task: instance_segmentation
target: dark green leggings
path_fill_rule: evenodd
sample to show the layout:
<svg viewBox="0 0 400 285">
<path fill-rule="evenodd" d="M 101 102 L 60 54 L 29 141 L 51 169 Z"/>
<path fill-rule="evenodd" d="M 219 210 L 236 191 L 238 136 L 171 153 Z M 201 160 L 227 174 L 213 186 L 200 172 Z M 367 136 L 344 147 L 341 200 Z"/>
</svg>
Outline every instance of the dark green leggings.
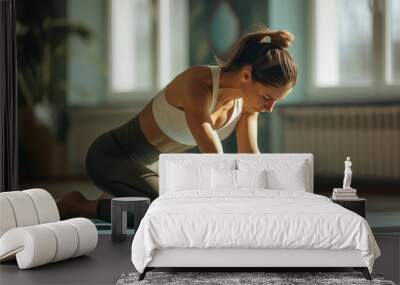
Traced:
<svg viewBox="0 0 400 285">
<path fill-rule="evenodd" d="M 115 197 L 147 197 L 153 200 L 158 197 L 159 191 L 159 181 L 158 172 L 152 171 L 151 166 L 156 166 L 158 170 L 159 151 L 147 141 L 141 130 L 139 123 L 139 117 L 137 116 L 118 128 L 101 135 L 93 142 L 88 151 L 86 158 L 86 167 L 87 173 L 95 185 L 101 190 L 110 194 Z M 111 221 L 111 208 L 110 199 L 104 199 L 99 202 L 97 209 L 97 218 L 106 221 Z"/>
</svg>

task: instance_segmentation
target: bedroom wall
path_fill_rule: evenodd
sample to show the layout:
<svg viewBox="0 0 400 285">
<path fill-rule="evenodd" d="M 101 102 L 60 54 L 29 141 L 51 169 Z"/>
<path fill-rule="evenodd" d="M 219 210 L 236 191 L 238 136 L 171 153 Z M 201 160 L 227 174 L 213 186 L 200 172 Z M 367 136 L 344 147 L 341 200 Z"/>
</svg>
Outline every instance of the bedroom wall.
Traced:
<svg viewBox="0 0 400 285">
<path fill-rule="evenodd" d="M 190 49 L 189 58 L 190 65 L 201 64 L 215 64 L 212 52 L 213 50 L 218 56 L 217 47 L 228 47 L 236 31 L 229 27 L 234 24 L 238 26 L 238 33 L 252 30 L 258 22 L 262 22 L 274 29 L 287 29 L 296 35 L 296 40 L 290 50 L 299 67 L 299 80 L 297 86 L 287 99 L 287 102 L 301 102 L 305 101 L 306 63 L 306 27 L 307 9 L 303 2 L 286 0 L 282 1 L 273 0 L 269 1 L 263 0 L 259 1 L 253 1 L 251 6 L 243 1 L 189 1 L 189 19 L 190 31 L 189 35 Z M 84 113 L 85 109 L 81 105 L 92 105 L 91 109 L 107 101 L 108 92 L 107 79 L 107 39 L 106 35 L 107 19 L 107 1 L 103 0 L 99 1 L 92 0 L 83 5 L 79 1 L 71 0 L 68 4 L 68 13 L 72 19 L 82 20 L 96 33 L 91 46 L 87 47 L 74 40 L 70 41 L 71 54 L 68 67 L 68 79 L 70 88 L 69 101 L 71 106 L 76 106 L 71 109 L 72 120 L 69 150 L 72 152 L 78 141 L 85 140 L 76 135 L 87 133 L 80 128 L 90 126 L 90 122 L 81 122 L 82 118 L 89 118 L 93 124 L 99 123 L 102 119 L 91 116 L 74 115 Z M 274 113 L 270 114 L 260 114 L 258 137 L 260 152 L 274 152 L 279 151 L 281 143 L 279 122 Z M 224 151 L 228 153 L 236 152 L 236 138 L 233 134 L 223 142 Z M 79 164 L 76 154 L 70 153 L 69 157 L 71 173 L 77 173 L 73 168 Z M 198 147 L 189 151 L 199 152 Z M 94 125 L 91 129 L 103 129 Z M 84 62 L 83 68 L 78 67 Z M 83 153 L 84 149 L 76 152 Z M 95 72 L 89 72 L 91 68 Z M 79 121 L 83 124 L 75 124 Z M 87 147 L 83 143 L 81 147 Z M 108 107 L 102 106 L 103 110 Z M 112 107 L 114 113 L 116 108 Z"/>
<path fill-rule="evenodd" d="M 298 82 L 292 92 L 285 100 L 282 104 L 294 102 L 304 102 L 306 99 L 306 83 L 308 79 L 307 76 L 307 55 L 306 51 L 307 47 L 307 17 L 308 19 L 307 3 L 304 1 L 280 0 L 269 0 L 268 15 L 268 24 L 271 29 L 287 30 L 295 35 L 295 40 L 289 50 L 290 53 L 297 63 L 298 69 Z"/>
<path fill-rule="evenodd" d="M 343 161 L 347 155 L 353 156 L 353 186 L 359 189 L 360 197 L 366 197 L 368 201 L 368 221 L 375 227 L 398 227 L 400 219 L 399 205 L 400 197 L 400 186 L 397 172 L 399 129 L 399 118 L 396 111 L 392 117 L 388 116 L 400 107 L 400 88 L 395 86 L 387 89 L 385 94 L 379 94 L 377 88 L 370 92 L 361 91 L 356 88 L 352 89 L 340 88 L 328 93 L 312 93 L 310 72 L 311 52 L 311 17 L 310 8 L 312 1 L 269 0 L 269 25 L 275 29 L 287 29 L 295 34 L 296 38 L 290 51 L 297 61 L 299 68 L 299 81 L 295 88 L 285 101 L 280 103 L 269 117 L 271 128 L 269 135 L 270 142 L 268 152 L 310 152 L 315 154 L 316 187 L 321 194 L 330 196 L 333 187 L 340 185 L 342 180 Z M 374 57 L 379 57 L 379 53 L 375 53 Z M 375 39 L 375 46 L 379 40 Z"/>
<path fill-rule="evenodd" d="M 295 60 L 298 66 L 298 82 L 290 95 L 285 100 L 285 102 L 281 102 L 276 105 L 278 107 L 293 102 L 306 102 L 306 96 L 307 68 L 307 30 L 307 21 L 308 15 L 307 6 L 304 1 L 278 0 L 269 0 L 268 19 L 268 25 L 273 29 L 285 29 L 291 32 L 295 35 L 295 40 L 293 44 L 289 49 L 292 56 Z M 268 136 L 269 143 L 268 144 L 267 152 L 281 152 L 283 143 L 282 136 L 282 124 L 276 111 L 266 116 L 270 129 Z"/>
<path fill-rule="evenodd" d="M 43 139 L 51 136 L 49 131 L 33 133 L 32 147 L 34 141 L 41 146 L 41 152 L 36 151 L 38 160 L 36 170 L 50 171 L 45 178 L 54 182 L 51 191 L 59 187 L 69 190 L 95 188 L 91 182 L 87 180 L 84 164 L 84 160 L 88 147 L 97 135 L 115 127 L 126 121 L 141 110 L 145 102 L 120 102 L 110 100 L 109 83 L 109 49 L 108 12 L 110 0 L 46 0 L 56 5 L 59 15 L 66 15 L 66 19 L 81 22 L 93 32 L 92 42 L 85 44 L 73 36 L 67 44 L 68 53 L 65 61 L 61 60 L 55 72 L 66 79 L 69 119 L 69 127 L 68 138 L 65 142 L 52 145 L 41 143 Z M 259 22 L 266 23 L 271 29 L 287 29 L 297 36 L 293 45 L 289 50 L 298 64 L 299 72 L 298 82 L 291 95 L 270 114 L 262 113 L 259 119 L 258 141 L 261 152 L 292 152 L 296 151 L 315 152 L 310 146 L 315 145 L 315 141 L 309 144 L 307 139 L 301 140 L 292 135 L 285 141 L 283 128 L 287 122 L 282 121 L 281 111 L 286 107 L 296 109 L 316 103 L 317 99 L 308 93 L 310 61 L 309 0 L 254 0 L 250 1 L 236 0 L 189 0 L 189 64 L 215 64 L 211 51 L 221 50 L 219 55 L 223 56 L 223 51 L 239 33 L 252 30 L 253 25 Z M 358 190 L 368 201 L 368 222 L 375 228 L 386 228 L 398 232 L 400 217 L 399 205 L 400 197 L 400 189 L 398 179 L 389 187 L 385 178 L 381 180 L 367 180 Z M 328 156 L 324 163 L 328 168 L 322 169 L 328 174 L 337 175 L 333 179 L 320 184 L 319 176 L 315 184 L 323 190 L 322 194 L 329 196 L 333 186 L 341 183 L 340 172 L 344 157 L 340 154 Z M 222 142 L 226 153 L 236 153 L 236 141 L 234 134 Z M 35 169 L 34 165 L 27 157 L 24 149 L 20 147 L 20 164 Z M 379 121 L 379 128 L 385 129 L 389 126 L 398 126 L 399 116 L 394 116 L 398 119 Z M 330 100 L 335 103 L 344 104 L 341 100 L 349 94 L 330 94 Z M 363 102 L 375 106 L 376 100 L 369 95 L 363 98 Z M 330 152 L 330 147 L 316 139 L 318 145 L 326 152 Z M 388 139 L 387 149 L 398 147 L 394 140 Z M 383 159 L 398 160 L 393 150 Z M 370 122 L 373 129 L 377 125 L 374 116 L 364 120 Z M 360 163 L 356 162 L 354 166 L 355 172 L 354 181 L 358 182 L 357 168 Z M 87 182 L 83 187 L 77 187 L 76 180 Z M 400 91 L 395 94 L 398 102 L 383 102 L 398 105 Z M 375 152 L 374 159 L 384 160 Z M 47 185 L 41 180 L 39 184 L 35 182 L 31 185 Z M 369 156 L 367 152 L 362 161 L 368 161 Z M 355 99 L 352 104 L 358 108 L 359 103 Z M 200 152 L 196 147 L 187 152 Z M 284 148 L 288 140 L 292 148 Z M 398 243 L 393 242 L 396 250 L 400 248 Z M 374 135 L 373 139 L 380 140 L 380 135 Z M 24 4 L 24 0 L 18 0 L 17 4 Z M 64 184 L 69 178 L 72 184 Z M 315 109 L 319 112 L 319 106 L 315 104 Z M 357 127 L 348 132 L 358 131 Z M 27 9 L 30 14 L 36 11 Z M 343 135 L 343 141 L 349 138 Z M 289 116 L 288 121 L 294 119 Z M 28 116 L 27 121 L 33 118 Z M 65 99 L 63 92 L 61 98 Z"/>
<path fill-rule="evenodd" d="M 107 24 L 108 15 L 107 10 L 108 5 L 107 0 L 87 0 L 83 1 L 75 0 L 67 0 L 66 4 L 67 18 L 72 21 L 78 22 L 90 29 L 92 36 L 89 44 L 85 43 L 74 37 L 70 38 L 68 42 L 68 62 L 67 67 L 68 100 L 69 106 L 80 105 L 94 105 L 105 101 L 107 94 L 108 86 L 108 82 L 107 78 L 108 74 L 108 47 Z"/>
<path fill-rule="evenodd" d="M 105 131 L 134 116 L 145 105 L 133 101 L 122 104 L 111 100 L 107 83 L 108 72 L 107 67 L 108 48 L 107 31 L 107 0 L 91 0 L 83 5 L 78 0 L 68 0 L 68 12 L 71 18 L 84 22 L 94 31 L 95 37 L 90 46 L 85 46 L 75 40 L 70 41 L 70 48 L 71 52 L 68 65 L 69 98 L 71 121 L 71 128 L 69 133 L 68 148 L 69 174 L 74 175 L 84 175 L 83 158 L 90 143 L 94 138 L 96 134 Z M 243 1 L 199 1 L 191 0 L 189 4 L 189 65 L 204 64 L 216 64 L 211 50 L 218 54 L 217 47 L 227 48 L 234 38 L 243 32 L 252 30 L 258 22 L 266 23 L 268 18 L 268 1 L 262 0 L 253 1 L 251 6 Z M 267 152 L 269 126 L 266 122 L 267 114 L 262 114 L 259 123 L 259 145 L 262 152 Z M 236 153 L 236 140 L 234 133 L 222 142 L 224 153 Z M 196 147 L 186 151 L 198 153 L 200 149 Z M 238 30 L 231 30 L 231 23 L 237 24 Z M 223 36 L 230 33 L 232 36 Z"/>
</svg>

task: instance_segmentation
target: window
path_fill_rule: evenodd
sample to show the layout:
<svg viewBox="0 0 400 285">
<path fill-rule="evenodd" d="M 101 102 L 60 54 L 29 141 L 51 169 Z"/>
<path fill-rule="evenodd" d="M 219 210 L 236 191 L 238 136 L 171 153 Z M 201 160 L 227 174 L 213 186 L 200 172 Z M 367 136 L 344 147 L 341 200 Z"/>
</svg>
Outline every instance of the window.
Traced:
<svg viewBox="0 0 400 285">
<path fill-rule="evenodd" d="M 388 27 L 387 31 L 387 40 L 386 44 L 387 48 L 386 67 L 386 77 L 389 84 L 395 84 L 400 85 L 400 20 L 400 1 L 396 0 L 391 0 L 386 7 L 386 11 L 387 17 L 386 26 Z"/>
<path fill-rule="evenodd" d="M 154 40 L 152 36 L 155 27 L 151 16 L 154 8 L 153 1 L 141 0 L 112 0 L 111 5 L 111 86 L 113 92 L 127 92 L 150 89 L 154 81 L 154 57 L 153 52 Z"/>
<path fill-rule="evenodd" d="M 162 88 L 171 80 L 188 66 L 188 33 L 187 28 L 188 0 L 110 0 L 110 72 L 110 99 L 128 98 L 143 99 L 154 96 L 156 91 Z"/>
<path fill-rule="evenodd" d="M 400 24 L 397 20 L 400 16 L 400 1 L 394 0 L 313 0 L 311 6 L 312 19 L 311 28 L 311 74 L 312 82 L 310 91 L 313 96 L 324 97 L 328 92 L 333 92 L 339 96 L 343 94 L 349 98 L 349 92 L 353 97 L 368 96 L 376 94 L 383 98 L 400 92 Z M 337 92 L 341 90 L 347 92 Z"/>
</svg>

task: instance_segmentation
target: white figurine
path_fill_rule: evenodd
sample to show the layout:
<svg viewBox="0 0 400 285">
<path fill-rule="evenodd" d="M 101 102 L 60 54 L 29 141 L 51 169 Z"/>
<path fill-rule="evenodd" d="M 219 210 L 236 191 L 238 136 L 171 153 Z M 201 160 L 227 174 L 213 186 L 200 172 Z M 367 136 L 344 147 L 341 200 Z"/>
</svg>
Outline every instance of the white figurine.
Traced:
<svg viewBox="0 0 400 285">
<path fill-rule="evenodd" d="M 352 163 L 349 156 L 348 158 L 347 156 L 345 163 L 344 161 L 345 168 L 344 172 L 343 189 L 352 189 L 351 185 L 350 187 L 352 176 L 352 168 L 351 170 Z"/>
</svg>

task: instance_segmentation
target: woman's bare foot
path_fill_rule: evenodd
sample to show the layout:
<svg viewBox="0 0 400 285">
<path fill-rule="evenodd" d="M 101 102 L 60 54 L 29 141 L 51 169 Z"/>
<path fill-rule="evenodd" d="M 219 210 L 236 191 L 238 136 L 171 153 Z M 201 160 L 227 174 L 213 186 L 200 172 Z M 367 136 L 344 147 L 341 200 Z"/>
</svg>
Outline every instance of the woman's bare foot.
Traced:
<svg viewBox="0 0 400 285">
<path fill-rule="evenodd" d="M 96 214 L 96 210 L 98 201 L 91 201 L 86 199 L 79 191 L 73 191 L 66 194 L 62 199 L 57 202 L 57 206 L 59 211 L 61 220 L 77 217 L 95 218 Z"/>
</svg>

